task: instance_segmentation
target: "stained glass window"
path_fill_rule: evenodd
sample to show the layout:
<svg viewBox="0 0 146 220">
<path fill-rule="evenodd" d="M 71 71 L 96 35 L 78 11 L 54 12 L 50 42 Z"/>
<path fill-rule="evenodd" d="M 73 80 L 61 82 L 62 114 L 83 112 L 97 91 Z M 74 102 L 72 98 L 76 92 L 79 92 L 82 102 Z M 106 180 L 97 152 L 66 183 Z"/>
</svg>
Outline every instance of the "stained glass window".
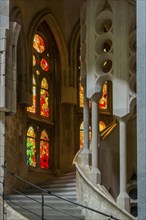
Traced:
<svg viewBox="0 0 146 220">
<path fill-rule="evenodd" d="M 48 90 L 48 84 L 46 78 L 43 78 L 41 83 L 40 98 L 40 112 L 41 116 L 49 117 L 47 116 L 49 116 L 48 99 L 49 95 Z"/>
<path fill-rule="evenodd" d="M 33 48 L 39 53 L 43 53 L 45 49 L 45 43 L 43 39 L 40 35 L 36 34 L 34 35 L 33 44 Z"/>
<path fill-rule="evenodd" d="M 40 168 L 49 168 L 49 138 L 47 132 L 44 130 L 43 130 L 40 137 Z"/>
<path fill-rule="evenodd" d="M 81 84 L 81 81 L 79 85 L 80 93 L 79 97 L 80 107 L 83 107 L 84 105 L 84 92 L 83 88 Z"/>
<path fill-rule="evenodd" d="M 46 59 L 41 59 L 40 64 L 41 68 L 45 71 L 47 71 L 45 72 L 49 71 L 50 67 L 50 65 Z"/>
<path fill-rule="evenodd" d="M 107 101 L 108 103 L 107 96 L 107 83 L 104 83 L 102 93 L 102 97 L 99 102 L 99 109 L 102 110 L 108 109 L 107 108 L 108 106 Z"/>
<path fill-rule="evenodd" d="M 80 148 L 83 148 L 84 146 L 84 122 L 82 122 L 80 126 Z M 89 146 L 91 143 L 92 135 L 91 126 L 89 126 Z"/>
<path fill-rule="evenodd" d="M 107 126 L 104 121 L 99 121 L 99 130 L 100 132 L 104 130 Z"/>
<path fill-rule="evenodd" d="M 53 88 L 53 86 L 50 86 L 53 81 L 54 83 L 54 75 L 56 75 L 52 73 L 53 58 L 54 56 L 49 47 L 50 45 L 49 40 L 46 40 L 45 34 L 35 33 L 32 45 L 33 50 L 32 61 L 32 106 L 27 107 L 28 123 L 30 124 L 34 124 L 34 126 L 29 126 L 27 133 L 26 148 L 27 146 L 27 165 L 37 168 L 46 169 L 50 169 L 50 152 L 51 144 L 48 131 L 51 130 L 52 128 L 50 124 L 51 119 L 50 116 L 50 104 L 52 112 L 52 106 L 49 102 L 52 97 L 49 93 L 50 91 L 50 87 Z M 45 127 L 49 129 L 49 130 L 43 128 Z M 49 63 L 51 59 L 51 64 Z M 47 127 L 49 125 L 49 128 Z M 46 34 L 46 29 L 45 32 Z M 51 93 L 52 94 L 52 90 Z"/>
<path fill-rule="evenodd" d="M 31 166 L 36 167 L 36 135 L 33 127 L 31 126 L 30 126 L 27 131 L 27 156 L 26 163 Z"/>
</svg>

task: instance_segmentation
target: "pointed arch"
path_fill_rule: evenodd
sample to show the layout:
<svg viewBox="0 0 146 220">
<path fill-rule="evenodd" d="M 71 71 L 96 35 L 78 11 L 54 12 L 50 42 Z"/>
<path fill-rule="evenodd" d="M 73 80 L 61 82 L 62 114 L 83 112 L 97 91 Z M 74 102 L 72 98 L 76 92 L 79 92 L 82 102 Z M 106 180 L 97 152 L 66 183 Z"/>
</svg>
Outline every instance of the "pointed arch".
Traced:
<svg viewBox="0 0 146 220">
<path fill-rule="evenodd" d="M 32 60 L 31 55 L 32 48 L 31 47 L 33 41 L 33 37 L 38 27 L 41 23 L 45 21 L 52 33 L 55 40 L 60 57 L 60 61 L 61 65 L 60 64 L 61 82 L 62 86 L 64 87 L 69 85 L 69 80 L 67 74 L 69 68 L 68 65 L 68 51 L 66 43 L 63 36 L 61 32 L 58 24 L 55 18 L 50 10 L 46 9 L 47 10 L 40 11 L 38 15 L 34 18 L 32 24 L 31 22 L 30 28 L 28 34 L 28 40 L 29 44 L 28 47 L 30 52 L 29 55 L 29 60 Z M 30 64 L 30 73 L 31 71 L 32 66 Z"/>
</svg>

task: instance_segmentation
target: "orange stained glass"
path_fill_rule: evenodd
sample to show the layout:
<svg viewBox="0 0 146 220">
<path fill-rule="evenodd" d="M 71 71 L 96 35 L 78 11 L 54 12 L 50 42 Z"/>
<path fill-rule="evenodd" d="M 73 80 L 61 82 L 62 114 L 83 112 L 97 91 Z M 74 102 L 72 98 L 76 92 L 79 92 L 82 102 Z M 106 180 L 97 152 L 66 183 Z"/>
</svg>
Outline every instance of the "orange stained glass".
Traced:
<svg viewBox="0 0 146 220">
<path fill-rule="evenodd" d="M 49 140 L 47 132 L 44 130 L 43 130 L 41 134 L 40 141 L 40 168 L 47 168 L 45 169 L 49 168 Z"/>
<path fill-rule="evenodd" d="M 104 121 L 99 121 L 99 130 L 100 132 L 104 130 L 107 126 Z"/>
<path fill-rule="evenodd" d="M 26 155 L 27 153 L 26 162 L 27 164 L 31 166 L 36 167 L 36 135 L 33 127 L 31 125 L 27 131 L 27 150 Z"/>
<path fill-rule="evenodd" d="M 36 58 L 34 54 L 33 56 L 33 66 L 37 65 L 36 64 Z"/>
<path fill-rule="evenodd" d="M 32 113 L 36 113 L 36 81 L 34 75 L 33 76 L 33 88 L 32 86 L 33 92 L 32 90 L 33 94 L 33 105 L 31 107 L 27 107 L 27 111 Z"/>
<path fill-rule="evenodd" d="M 84 146 L 84 122 L 82 122 L 80 126 L 80 148 L 83 148 Z M 90 144 L 92 137 L 92 135 L 91 126 L 89 126 L 89 146 L 91 143 Z"/>
<path fill-rule="evenodd" d="M 43 53 L 45 50 L 45 43 L 43 39 L 40 35 L 36 34 L 34 35 L 33 44 L 33 48 L 39 53 Z"/>
<path fill-rule="evenodd" d="M 40 96 L 40 114 L 41 116 L 48 117 L 49 115 L 49 96 L 48 87 L 48 83 L 46 79 L 47 78 L 43 78 L 41 83 Z"/>
<path fill-rule="evenodd" d="M 50 70 L 50 65 L 46 59 L 41 59 L 40 64 L 42 69 L 47 72 L 48 71 Z"/>
<path fill-rule="evenodd" d="M 99 102 L 99 109 L 103 110 L 106 109 L 107 109 L 107 83 L 104 83 L 102 91 L 102 97 Z"/>
<path fill-rule="evenodd" d="M 80 107 L 83 107 L 84 105 L 84 90 L 81 84 L 81 81 L 79 84 L 79 91 L 80 89 L 79 94 L 79 103 Z"/>
<path fill-rule="evenodd" d="M 83 121 L 80 126 L 80 148 L 83 148 L 84 144 L 84 128 Z"/>
</svg>

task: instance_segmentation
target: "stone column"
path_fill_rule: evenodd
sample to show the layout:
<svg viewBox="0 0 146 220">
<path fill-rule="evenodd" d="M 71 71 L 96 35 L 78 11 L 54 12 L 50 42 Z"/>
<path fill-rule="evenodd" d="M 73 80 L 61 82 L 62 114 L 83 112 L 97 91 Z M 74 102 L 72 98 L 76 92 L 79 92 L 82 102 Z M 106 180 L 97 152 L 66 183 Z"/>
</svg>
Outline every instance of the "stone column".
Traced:
<svg viewBox="0 0 146 220">
<path fill-rule="evenodd" d="M 98 162 L 98 150 L 99 140 L 98 121 L 99 123 L 98 116 L 98 104 L 97 104 L 98 102 L 93 99 L 92 100 L 92 167 L 90 176 L 93 182 L 97 184 L 97 183 L 101 183 L 101 174 L 98 167 L 99 163 Z"/>
<path fill-rule="evenodd" d="M 83 115 L 84 131 L 84 145 L 83 149 L 81 153 L 81 161 L 82 165 L 88 165 L 89 161 L 89 101 L 87 97 L 86 96 L 86 83 L 84 86 L 84 100 Z"/>
<path fill-rule="evenodd" d="M 127 157 L 126 140 L 126 123 L 127 121 L 122 118 L 118 118 L 119 124 L 119 136 L 120 142 L 119 140 L 120 150 L 120 193 L 118 197 L 117 198 L 117 202 L 120 206 L 128 211 L 129 211 L 130 207 L 129 208 L 130 203 L 129 194 L 128 196 L 127 189 Z"/>
<path fill-rule="evenodd" d="M 137 1 L 137 145 L 138 143 L 137 150 L 137 162 L 138 166 L 137 170 L 138 180 L 138 220 L 142 220 L 146 219 L 146 1 L 138 0 Z"/>
<path fill-rule="evenodd" d="M 4 164 L 4 147 L 5 131 L 5 112 L 0 112 L 0 198 L 2 194 L 3 196 L 3 190 L 5 189 L 3 189 L 4 173 L 4 169 L 2 167 Z M 3 215 L 3 207 L 0 207 L 0 219 L 2 219 Z"/>
</svg>

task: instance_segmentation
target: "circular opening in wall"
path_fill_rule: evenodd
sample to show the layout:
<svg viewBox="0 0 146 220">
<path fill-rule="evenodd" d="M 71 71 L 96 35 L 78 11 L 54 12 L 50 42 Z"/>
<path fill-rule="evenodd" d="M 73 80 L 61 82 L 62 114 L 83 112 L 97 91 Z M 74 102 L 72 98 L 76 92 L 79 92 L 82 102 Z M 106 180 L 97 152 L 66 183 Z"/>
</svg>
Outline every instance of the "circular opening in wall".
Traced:
<svg viewBox="0 0 146 220">
<path fill-rule="evenodd" d="M 96 44 L 95 49 L 96 47 L 96 53 L 99 54 L 107 53 L 111 51 L 112 47 L 112 35 L 111 33 L 107 33 L 105 34 L 104 34 L 96 38 Z"/>
<path fill-rule="evenodd" d="M 138 189 L 134 188 L 130 190 L 129 195 L 131 199 L 136 200 L 137 198 L 137 190 Z"/>
<path fill-rule="evenodd" d="M 112 61 L 108 59 L 109 60 L 105 60 L 102 65 L 102 69 L 104 73 L 107 73 L 111 70 L 112 66 Z"/>
<path fill-rule="evenodd" d="M 131 214 L 135 217 L 137 217 L 137 206 L 135 205 L 134 204 L 131 208 Z"/>
<path fill-rule="evenodd" d="M 99 34 L 107 33 L 107 32 L 111 31 L 112 25 L 112 12 L 109 10 L 105 10 L 99 14 L 96 18 L 96 26 L 95 24 L 96 33 Z"/>
<path fill-rule="evenodd" d="M 112 26 L 112 21 L 109 19 L 108 19 L 104 21 L 103 24 L 103 30 L 105 33 L 109 31 L 110 31 L 110 30 Z"/>
<path fill-rule="evenodd" d="M 106 53 L 110 51 L 112 47 L 112 41 L 108 39 L 109 40 L 106 40 L 103 44 L 103 46 L 102 51 Z"/>
</svg>

